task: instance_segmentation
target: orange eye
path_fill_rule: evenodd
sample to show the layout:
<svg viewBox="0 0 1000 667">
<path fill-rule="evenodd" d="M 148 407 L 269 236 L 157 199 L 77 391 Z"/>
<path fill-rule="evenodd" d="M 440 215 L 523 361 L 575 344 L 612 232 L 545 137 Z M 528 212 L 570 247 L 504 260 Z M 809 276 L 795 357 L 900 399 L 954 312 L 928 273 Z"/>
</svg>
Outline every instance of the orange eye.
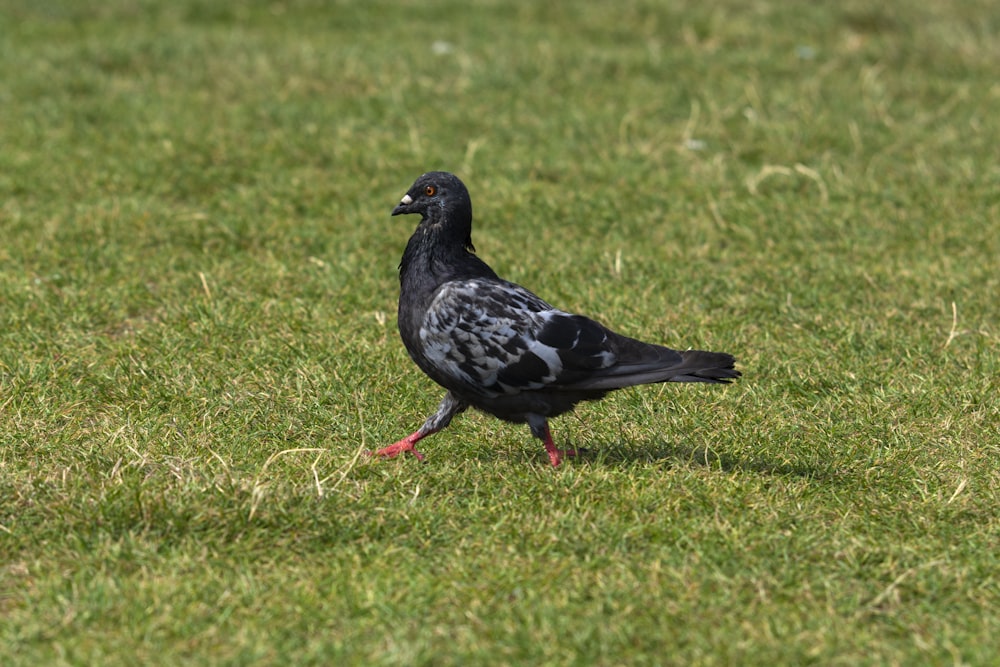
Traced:
<svg viewBox="0 0 1000 667">
<path fill-rule="evenodd" d="M 427 185 L 429 186 L 426 186 L 424 191 L 426 196 L 432 196 L 436 194 L 436 187 L 432 185 Z"/>
</svg>

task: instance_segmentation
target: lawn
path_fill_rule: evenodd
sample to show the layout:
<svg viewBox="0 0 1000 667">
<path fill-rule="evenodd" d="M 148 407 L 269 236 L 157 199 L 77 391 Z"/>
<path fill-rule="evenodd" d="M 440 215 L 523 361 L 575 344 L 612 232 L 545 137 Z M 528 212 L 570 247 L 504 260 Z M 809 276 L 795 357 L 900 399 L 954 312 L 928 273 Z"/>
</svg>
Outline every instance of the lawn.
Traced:
<svg viewBox="0 0 1000 667">
<path fill-rule="evenodd" d="M 1000 18 L 988 0 L 916 3 L 676 2 L 370 2 L 155 0 L 6 1 L 0 7 L 0 661 L 7 665 L 471 665 L 996 664 L 1000 659 L 1000 102 Z M 411 433 L 435 407 L 442 392 L 410 362 L 396 333 L 397 261 L 417 220 L 388 214 L 417 175 L 432 168 L 456 172 L 472 191 L 478 253 L 499 272 L 562 308 L 587 314 L 635 338 L 736 354 L 745 377 L 732 386 L 662 385 L 626 390 L 552 422 L 555 441 L 588 450 L 554 470 L 528 429 L 469 412 L 421 445 L 427 459 L 370 460 L 364 453 Z"/>
</svg>

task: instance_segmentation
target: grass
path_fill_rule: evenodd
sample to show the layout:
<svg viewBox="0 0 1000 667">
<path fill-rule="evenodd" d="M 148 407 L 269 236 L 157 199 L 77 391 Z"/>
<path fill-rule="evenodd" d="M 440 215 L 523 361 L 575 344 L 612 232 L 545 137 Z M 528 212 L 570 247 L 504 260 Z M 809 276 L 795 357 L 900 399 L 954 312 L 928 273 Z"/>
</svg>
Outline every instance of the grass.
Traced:
<svg viewBox="0 0 1000 667">
<path fill-rule="evenodd" d="M 1000 505 L 999 198 L 998 23 L 991 3 L 968 0 L 872 7 L 869 3 L 459 3 L 145 2 L 10 2 L 0 6 L 0 633 L 6 664 L 596 664 L 995 664 L 1000 650 Z M 423 445 L 429 462 L 366 460 L 361 453 L 410 433 L 436 405 L 440 392 L 410 364 L 395 333 L 396 262 L 414 221 L 387 215 L 417 174 L 430 169 L 455 170 L 471 186 L 480 254 L 500 272 L 554 302 L 646 339 L 734 352 L 746 376 L 733 387 L 650 387 L 624 392 L 554 422 L 555 438 L 592 451 L 554 471 L 527 430 L 470 413 Z"/>
</svg>

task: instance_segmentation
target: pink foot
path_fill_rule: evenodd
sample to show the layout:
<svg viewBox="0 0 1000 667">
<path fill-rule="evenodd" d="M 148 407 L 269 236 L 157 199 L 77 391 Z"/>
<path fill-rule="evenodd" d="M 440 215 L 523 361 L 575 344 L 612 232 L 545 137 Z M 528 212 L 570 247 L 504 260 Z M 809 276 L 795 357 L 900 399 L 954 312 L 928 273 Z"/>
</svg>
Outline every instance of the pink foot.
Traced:
<svg viewBox="0 0 1000 667">
<path fill-rule="evenodd" d="M 563 457 L 568 457 L 577 456 L 578 452 L 574 449 L 565 449 L 561 450 L 556 447 L 554 443 L 547 425 L 546 424 L 545 431 L 544 445 L 550 459 L 551 465 L 554 467 L 560 465 Z"/>
<path fill-rule="evenodd" d="M 408 452 L 412 453 L 416 457 L 418 461 L 424 461 L 424 455 L 419 452 L 415 449 L 415 444 L 420 438 L 417 431 L 409 436 L 393 444 L 374 452 L 372 455 L 384 458 L 394 458 L 399 455 Z"/>
<path fill-rule="evenodd" d="M 574 457 L 578 455 L 577 450 L 573 449 L 546 449 L 553 467 L 560 465 L 563 457 Z"/>
</svg>

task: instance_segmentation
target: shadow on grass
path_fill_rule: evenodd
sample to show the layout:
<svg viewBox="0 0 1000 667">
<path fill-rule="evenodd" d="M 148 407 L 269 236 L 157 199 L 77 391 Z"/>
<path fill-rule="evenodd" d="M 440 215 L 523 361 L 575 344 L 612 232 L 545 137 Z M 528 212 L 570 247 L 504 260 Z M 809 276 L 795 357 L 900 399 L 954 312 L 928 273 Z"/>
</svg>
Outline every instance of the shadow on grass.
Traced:
<svg viewBox="0 0 1000 667">
<path fill-rule="evenodd" d="M 637 444 L 612 443 L 583 446 L 567 444 L 568 448 L 575 447 L 579 455 L 565 459 L 572 465 L 601 465 L 613 467 L 624 467 L 640 464 L 658 464 L 670 467 L 681 465 L 703 467 L 729 473 L 742 472 L 773 476 L 794 477 L 826 481 L 834 481 L 844 478 L 845 470 L 804 462 L 770 461 L 760 457 L 742 457 L 718 451 L 706 446 L 696 446 L 657 441 Z M 533 461 L 548 461 L 541 446 L 535 452 L 530 446 L 539 444 L 534 442 L 511 450 L 493 450 L 487 457 L 497 459 L 515 457 L 529 463 Z"/>
</svg>

